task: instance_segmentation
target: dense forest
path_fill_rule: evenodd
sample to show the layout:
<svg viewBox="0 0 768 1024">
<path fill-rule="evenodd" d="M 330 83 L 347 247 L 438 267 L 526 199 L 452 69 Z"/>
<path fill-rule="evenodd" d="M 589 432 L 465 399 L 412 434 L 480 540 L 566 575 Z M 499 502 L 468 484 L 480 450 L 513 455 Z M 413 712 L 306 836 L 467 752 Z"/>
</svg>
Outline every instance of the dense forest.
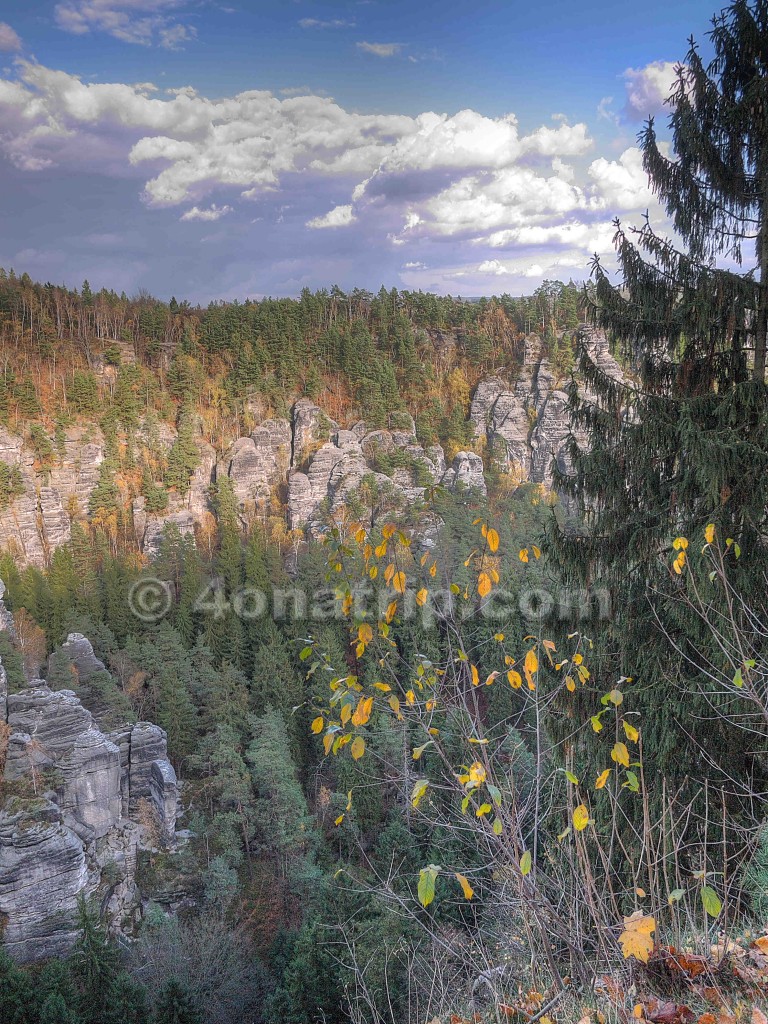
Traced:
<svg viewBox="0 0 768 1024">
<path fill-rule="evenodd" d="M 106 915 L 108 896 L 79 904 L 76 943 L 66 958 L 21 966 L 0 948 L 0 1020 L 5 1024 L 228 1024 L 234 1022 L 393 1024 L 607 1024 L 765 1024 L 768 1005 L 768 616 L 765 549 L 768 538 L 768 214 L 764 206 L 768 131 L 764 59 L 768 38 L 766 7 L 736 0 L 714 23 L 715 62 L 705 66 L 694 44 L 678 72 L 671 123 L 676 161 L 669 158 L 650 121 L 640 138 L 645 167 L 684 248 L 643 228 L 615 233 L 622 288 L 597 259 L 588 284 L 547 282 L 530 297 L 471 300 L 408 292 L 324 292 L 207 307 L 34 283 L 25 275 L 0 272 L 1 424 L 22 437 L 41 481 L 54 468 L 72 426 L 102 439 L 105 454 L 87 508 L 71 507 L 71 537 L 33 566 L 10 550 L 0 554 L 5 606 L 0 653 L 11 696 L 42 675 L 52 691 L 72 690 L 102 726 L 149 721 L 162 727 L 181 790 L 181 827 L 170 845 L 147 810 L 135 867 L 141 912 L 124 926 Z M 276 486 L 261 517 L 243 519 L 230 476 L 216 477 L 194 534 L 168 525 L 151 560 L 136 542 L 131 520 L 137 495 L 155 515 L 188 491 L 205 443 L 219 452 L 272 416 L 286 417 L 303 397 L 340 425 L 397 430 L 412 416 L 417 442 L 484 459 L 484 487 L 424 483 L 410 509 L 374 517 L 364 502 L 329 511 L 315 535 L 279 528 L 287 494 Z M 489 376 L 537 387 L 542 366 L 565 395 L 572 428 L 567 459 L 552 468 L 552 487 L 523 480 L 481 446 L 468 415 L 472 393 Z M 27 736 L 29 772 L 2 782 L 2 820 L 33 820 L 58 779 L 33 763 L 35 737 Z M 81 679 L 61 646 L 71 633 L 87 636 L 103 668 Z M 10 511 L 24 484 L 17 466 L 0 461 L 0 505 Z M 160 583 L 168 601 L 160 616 L 140 615 L 131 594 Z M 757 227 L 757 262 L 739 271 L 717 269 L 718 256 L 738 261 Z M 607 334 L 613 355 L 610 372 L 586 343 L 594 330 Z M 10 758 L 10 729 L 1 723 L 0 761 Z M 415 469 L 397 448 L 387 469 Z"/>
</svg>

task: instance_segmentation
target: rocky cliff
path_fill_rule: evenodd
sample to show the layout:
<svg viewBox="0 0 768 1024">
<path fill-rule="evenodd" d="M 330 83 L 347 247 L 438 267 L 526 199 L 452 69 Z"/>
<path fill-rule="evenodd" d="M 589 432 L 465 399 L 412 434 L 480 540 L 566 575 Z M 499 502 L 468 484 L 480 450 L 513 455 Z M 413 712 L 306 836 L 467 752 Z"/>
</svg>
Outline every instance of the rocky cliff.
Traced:
<svg viewBox="0 0 768 1024">
<path fill-rule="evenodd" d="M 138 546 L 150 557 L 156 553 L 165 527 L 172 523 L 184 534 L 191 534 L 209 509 L 209 488 L 224 475 L 230 479 L 245 522 L 277 491 L 286 503 L 287 528 L 316 533 L 328 515 L 349 504 L 359 517 L 372 519 L 380 509 L 391 511 L 418 503 L 426 486 L 469 487 L 485 492 L 484 470 L 493 465 L 520 481 L 550 484 L 552 459 L 567 469 L 566 442 L 570 428 L 564 383 L 541 353 L 537 337 L 527 340 L 524 365 L 514 378 L 497 373 L 479 381 L 475 389 L 469 414 L 476 440 L 475 449 L 456 453 L 449 466 L 439 445 L 425 447 L 417 441 L 413 419 L 406 413 L 392 413 L 390 429 L 369 429 L 363 421 L 340 426 L 308 399 L 296 400 L 289 419 L 264 418 L 248 436 L 240 437 L 222 454 L 200 439 L 199 463 L 184 499 L 172 493 L 170 506 L 162 516 L 149 513 L 143 496 L 132 501 L 133 524 Z M 70 428 L 59 442 L 56 463 L 41 470 L 24 439 L 0 427 L 0 460 L 20 472 L 24 490 L 0 511 L 0 547 L 12 551 L 20 561 L 44 566 L 55 548 L 69 539 L 72 519 L 86 514 L 104 456 L 104 442 L 97 429 Z M 610 374 L 621 374 L 603 335 L 585 329 L 583 338 L 599 366 Z M 161 458 L 170 448 L 176 432 L 143 426 L 137 443 Z"/>
<path fill-rule="evenodd" d="M 167 757 L 165 732 L 152 723 L 126 723 L 107 733 L 72 690 L 54 690 L 38 678 L 16 693 L 8 693 L 6 674 L 0 665 L 0 760 L 2 767 L 0 826 L 0 921 L 5 949 L 18 961 L 27 962 L 68 953 L 76 939 L 78 898 L 97 897 L 113 930 L 130 930 L 141 908 L 142 898 L 136 883 L 137 852 L 143 846 L 173 846 L 176 829 L 178 789 L 175 773 Z M 71 633 L 63 649 L 79 682 L 104 668 L 84 636 Z"/>
</svg>

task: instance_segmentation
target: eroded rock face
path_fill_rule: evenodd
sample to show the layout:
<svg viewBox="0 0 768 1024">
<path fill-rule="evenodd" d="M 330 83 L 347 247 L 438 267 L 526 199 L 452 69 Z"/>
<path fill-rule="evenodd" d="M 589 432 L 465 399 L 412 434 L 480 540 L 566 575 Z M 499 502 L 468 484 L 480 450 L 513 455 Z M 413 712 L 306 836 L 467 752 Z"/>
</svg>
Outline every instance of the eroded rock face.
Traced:
<svg viewBox="0 0 768 1024">
<path fill-rule="evenodd" d="M 92 888 L 86 861 L 86 850 L 80 838 L 63 824 L 61 812 L 54 802 L 43 798 L 22 809 L 0 811 L 0 912 L 5 922 L 4 947 L 15 960 L 24 962 L 64 956 L 70 951 L 77 937 L 77 901 L 79 896 L 88 896 Z"/>
<path fill-rule="evenodd" d="M 179 790 L 174 770 L 167 757 L 166 733 L 151 723 L 130 724 L 105 735 L 72 690 L 52 690 L 40 679 L 18 693 L 7 695 L 4 671 L 0 665 L 0 709 L 10 729 L 4 776 L 7 789 L 5 806 L 0 810 L 0 920 L 5 922 L 4 942 L 14 958 L 24 962 L 67 954 L 76 938 L 77 899 L 97 891 L 119 926 L 139 912 L 135 876 L 137 846 L 143 841 L 174 846 Z M 63 647 L 83 677 L 105 669 L 82 634 L 71 634 Z"/>
</svg>

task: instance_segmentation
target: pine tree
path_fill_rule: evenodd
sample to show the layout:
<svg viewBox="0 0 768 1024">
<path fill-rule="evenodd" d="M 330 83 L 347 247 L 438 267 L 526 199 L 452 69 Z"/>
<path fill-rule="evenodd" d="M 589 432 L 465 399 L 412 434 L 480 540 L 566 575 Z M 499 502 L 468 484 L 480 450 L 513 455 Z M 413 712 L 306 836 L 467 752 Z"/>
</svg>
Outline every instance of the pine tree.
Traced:
<svg viewBox="0 0 768 1024">
<path fill-rule="evenodd" d="M 30 1024 L 29 1010 L 33 1002 L 33 989 L 29 976 L 22 970 L 16 966 L 5 951 L 0 948 L 0 1020 L 5 1024 Z"/>
<path fill-rule="evenodd" d="M 190 997 L 183 987 L 175 979 L 171 978 L 162 991 L 156 1004 L 154 1016 L 154 1024 L 202 1024 L 202 1018 L 195 1008 Z"/>
<path fill-rule="evenodd" d="M 721 536 L 737 538 L 743 550 L 756 553 L 735 564 L 733 581 L 745 596 L 760 592 L 761 551 L 768 531 L 768 395 L 765 382 L 765 343 L 768 314 L 768 103 L 765 98 L 768 6 L 737 0 L 712 22 L 713 60 L 705 67 L 695 42 L 678 68 L 670 119 L 674 156 L 666 157 L 651 118 L 640 137 L 645 169 L 685 248 L 655 234 L 648 219 L 641 228 L 626 233 L 618 223 L 615 241 L 623 282 L 618 289 L 597 258 L 588 294 L 590 319 L 618 344 L 633 374 L 629 382 L 613 379 L 583 350 L 579 361 L 588 389 L 571 387 L 570 400 L 575 423 L 586 430 L 590 444 L 582 450 L 572 438 L 573 473 L 555 472 L 555 484 L 581 503 L 589 528 L 583 535 L 559 534 L 554 543 L 571 579 L 606 582 L 613 592 L 613 617 L 603 636 L 603 681 L 640 674 L 643 686 L 635 692 L 635 707 L 646 710 L 645 770 L 679 780 L 717 773 L 706 761 L 726 763 L 732 774 L 748 776 L 757 768 L 755 738 L 716 717 L 706 736 L 707 759 L 696 745 L 697 718 L 714 720 L 691 660 L 705 659 L 709 639 L 699 623 L 661 596 L 668 589 L 671 542 L 676 535 L 700 538 L 707 523 L 715 523 Z M 755 259 L 746 267 L 746 241 L 756 237 Z M 718 256 L 742 266 L 738 271 L 716 267 Z"/>
</svg>

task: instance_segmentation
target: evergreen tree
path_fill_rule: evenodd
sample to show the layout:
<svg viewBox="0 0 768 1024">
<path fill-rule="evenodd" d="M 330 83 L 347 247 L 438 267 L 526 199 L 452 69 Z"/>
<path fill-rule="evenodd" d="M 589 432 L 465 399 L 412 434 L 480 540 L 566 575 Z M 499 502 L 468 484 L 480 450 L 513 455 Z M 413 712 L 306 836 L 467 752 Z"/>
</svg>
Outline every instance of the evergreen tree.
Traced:
<svg viewBox="0 0 768 1024">
<path fill-rule="evenodd" d="M 153 1019 L 155 1024 L 203 1024 L 203 1019 L 195 1008 L 191 998 L 179 982 L 171 978 L 161 992 L 156 1005 Z"/>
<path fill-rule="evenodd" d="M 16 966 L 4 950 L 0 948 L 0 1020 L 5 1024 L 32 1024 L 30 1011 L 34 1001 L 32 984 L 28 975 L 22 970 Z"/>
<path fill-rule="evenodd" d="M 590 445 L 583 450 L 572 440 L 573 474 L 555 473 L 555 484 L 580 501 L 588 520 L 587 534 L 556 536 L 556 546 L 571 578 L 605 582 L 613 591 L 613 618 L 603 631 L 603 681 L 640 674 L 643 685 L 634 695 L 636 708 L 647 710 L 646 769 L 679 780 L 714 774 L 718 760 L 736 776 L 759 772 L 755 737 L 716 718 L 707 735 L 705 760 L 685 724 L 697 716 L 712 721 L 711 696 L 695 692 L 704 684 L 690 663 L 706 662 L 710 638 L 693 617 L 685 618 L 676 602 L 660 596 L 668 590 L 671 541 L 677 534 L 702 540 L 705 524 L 714 523 L 720 536 L 736 538 L 744 551 L 762 551 L 768 528 L 768 395 L 765 382 L 765 343 L 768 314 L 768 105 L 765 101 L 768 6 L 737 0 L 712 22 L 713 60 L 705 67 L 695 43 L 678 69 L 670 119 L 674 156 L 665 156 L 651 118 L 641 136 L 644 166 L 685 247 L 684 252 L 653 232 L 649 222 L 629 234 L 617 225 L 616 245 L 624 286 L 617 288 L 597 259 L 588 295 L 590 316 L 621 348 L 634 373 L 629 383 L 612 378 L 583 350 L 580 367 L 589 389 L 572 387 L 570 397 L 575 422 L 586 430 Z M 735 562 L 733 582 L 744 596 L 761 592 L 763 564 L 757 555 Z M 716 256 L 740 263 L 749 237 L 756 237 L 755 259 L 741 273 L 716 267 Z"/>
</svg>

